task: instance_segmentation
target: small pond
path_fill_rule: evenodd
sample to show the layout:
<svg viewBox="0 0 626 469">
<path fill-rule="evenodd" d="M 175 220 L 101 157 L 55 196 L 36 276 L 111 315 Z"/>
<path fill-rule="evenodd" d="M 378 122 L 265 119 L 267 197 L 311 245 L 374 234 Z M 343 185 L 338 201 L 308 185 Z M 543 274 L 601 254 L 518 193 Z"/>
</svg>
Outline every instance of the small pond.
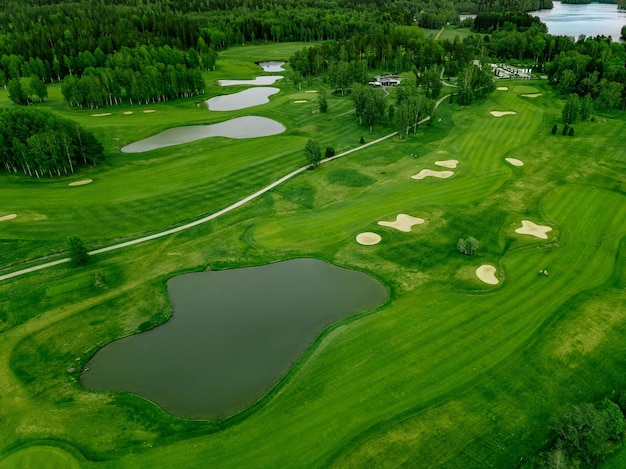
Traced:
<svg viewBox="0 0 626 469">
<path fill-rule="evenodd" d="M 282 124 L 269 118 L 254 116 L 244 116 L 216 124 L 185 126 L 171 128 L 147 138 L 122 147 L 121 151 L 127 153 L 139 153 L 165 147 L 187 143 L 210 137 L 224 137 L 240 139 L 269 136 L 279 134 L 286 130 Z"/>
<path fill-rule="evenodd" d="M 270 96 L 277 94 L 280 90 L 274 87 L 258 87 L 247 89 L 237 93 L 226 95 L 222 95 L 211 98 L 205 102 L 209 110 L 216 111 L 227 111 L 238 110 L 268 103 Z"/>
<path fill-rule="evenodd" d="M 262 62 L 258 62 L 258 65 L 263 68 L 264 72 L 280 72 L 285 71 L 283 67 L 282 66 L 286 63 L 283 61 L 260 61 Z"/>
<path fill-rule="evenodd" d="M 247 85 L 250 86 L 265 86 L 274 84 L 277 81 L 283 78 L 283 76 L 260 76 L 253 80 L 218 80 L 219 86 Z"/>
<path fill-rule="evenodd" d="M 82 383 L 87 389 L 133 392 L 153 401 L 172 414 L 180 417 L 218 419 L 232 414 L 252 404 L 272 388 L 311 344 L 326 326 L 349 316 L 378 307 L 387 300 L 388 292 L 380 282 L 365 273 L 347 269 L 314 259 L 294 259 L 264 266 L 184 274 L 172 278 L 166 283 L 174 314 L 168 322 L 152 330 L 110 343 L 96 353 L 81 376 Z"/>
</svg>

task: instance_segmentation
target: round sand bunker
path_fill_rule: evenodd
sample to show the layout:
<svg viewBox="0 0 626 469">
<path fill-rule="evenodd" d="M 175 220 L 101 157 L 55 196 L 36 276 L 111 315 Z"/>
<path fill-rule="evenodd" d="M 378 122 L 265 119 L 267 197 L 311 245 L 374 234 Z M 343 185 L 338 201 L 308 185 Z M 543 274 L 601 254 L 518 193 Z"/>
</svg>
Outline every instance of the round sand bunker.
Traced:
<svg viewBox="0 0 626 469">
<path fill-rule="evenodd" d="M 501 117 L 507 115 L 513 115 L 517 114 L 516 112 L 512 111 L 491 111 L 490 114 L 496 117 Z"/>
<path fill-rule="evenodd" d="M 293 102 L 296 104 L 306 103 L 309 101 L 305 100 L 297 100 Z"/>
<path fill-rule="evenodd" d="M 420 180 L 430 176 L 430 177 L 443 178 L 447 178 L 451 177 L 454 173 L 453 171 L 435 171 L 427 169 L 423 169 L 417 174 L 410 177 L 413 179 Z"/>
<path fill-rule="evenodd" d="M 514 166 L 520 167 L 524 165 L 523 161 L 520 160 L 515 158 L 505 158 L 505 160 L 509 163 Z"/>
<path fill-rule="evenodd" d="M 531 94 L 523 94 L 520 96 L 524 97 L 531 98 L 536 98 L 542 96 L 542 94 L 540 93 L 533 93 Z"/>
<path fill-rule="evenodd" d="M 508 89 L 508 87 L 504 86 L 499 86 L 501 87 L 497 87 L 496 90 L 501 91 L 507 91 Z"/>
<path fill-rule="evenodd" d="M 496 274 L 496 267 L 489 265 L 482 265 L 476 269 L 476 275 L 481 281 L 490 285 L 498 285 L 499 281 L 495 274 Z"/>
<path fill-rule="evenodd" d="M 543 239 L 548 239 L 547 232 L 552 231 L 551 227 L 543 225 L 538 225 L 531 221 L 526 220 L 522 220 L 522 227 L 515 230 L 516 233 L 521 234 L 525 234 L 534 236 Z"/>
<path fill-rule="evenodd" d="M 309 93 L 316 93 L 319 91 L 315 90 L 307 90 L 304 92 Z"/>
<path fill-rule="evenodd" d="M 143 113 L 152 113 L 156 112 L 156 110 L 144 110 Z"/>
<path fill-rule="evenodd" d="M 435 161 L 434 165 L 451 169 L 455 169 L 457 166 L 459 162 L 458 160 L 447 160 L 443 161 Z"/>
<path fill-rule="evenodd" d="M 91 179 L 83 179 L 85 180 L 75 181 L 68 184 L 70 186 L 80 186 L 92 183 L 94 181 Z"/>
<path fill-rule="evenodd" d="M 93 117 L 97 117 L 110 116 L 111 114 L 109 111 L 108 113 L 104 113 L 94 114 L 90 115 Z"/>
<path fill-rule="evenodd" d="M 379 243 L 382 239 L 380 235 L 376 233 L 370 232 L 364 232 L 357 235 L 356 240 L 359 244 L 366 245 L 374 245 Z"/>
<path fill-rule="evenodd" d="M 379 221 L 378 224 L 382 226 L 391 227 L 403 232 L 410 232 L 413 225 L 423 224 L 425 220 L 421 218 L 415 217 L 405 214 L 398 214 L 395 221 L 391 222 L 387 221 Z"/>
<path fill-rule="evenodd" d="M 13 219 L 17 217 L 17 214 L 8 214 L 10 215 L 5 215 L 0 217 L 0 222 L 3 221 L 7 221 Z"/>
<path fill-rule="evenodd" d="M 122 113 L 125 115 L 132 115 L 133 113 L 133 111 L 126 111 Z"/>
</svg>

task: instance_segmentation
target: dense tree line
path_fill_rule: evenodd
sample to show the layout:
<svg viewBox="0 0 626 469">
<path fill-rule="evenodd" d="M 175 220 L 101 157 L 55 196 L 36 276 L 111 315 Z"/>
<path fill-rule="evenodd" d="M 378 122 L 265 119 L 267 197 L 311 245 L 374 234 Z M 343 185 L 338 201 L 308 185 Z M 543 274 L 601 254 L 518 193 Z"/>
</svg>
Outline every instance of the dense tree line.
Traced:
<svg viewBox="0 0 626 469">
<path fill-rule="evenodd" d="M 596 103 L 598 108 L 607 111 L 613 108 L 626 108 L 626 45 L 612 42 L 606 38 L 597 37 L 595 38 L 582 38 L 573 44 L 570 50 L 562 52 L 557 56 L 546 67 L 549 79 L 553 82 L 564 96 L 574 93 L 581 97 L 588 97 Z"/>
<path fill-rule="evenodd" d="M 554 6 L 552 0 L 458 0 L 456 3 L 457 10 L 461 13 L 505 12 L 525 12 L 543 9 L 550 9 Z"/>
<path fill-rule="evenodd" d="M 133 49 L 141 46 L 160 47 L 168 46 L 176 51 L 187 51 L 193 48 L 200 54 L 252 41 L 316 41 L 332 39 L 345 39 L 355 36 L 388 34 L 397 26 L 417 25 L 437 29 L 445 24 L 458 22 L 458 5 L 452 0 L 394 0 L 384 1 L 329 0 L 321 2 L 310 0 L 130 0 L 105 1 L 101 0 L 67 2 L 34 0 L 23 2 L 0 1 L 0 85 L 9 80 L 36 76 L 44 82 L 59 80 L 68 75 L 81 75 L 95 56 L 96 63 L 125 47 Z M 507 0 L 507 10 L 525 10 L 519 4 L 524 0 Z M 551 6 L 544 3 L 535 7 Z M 476 11 L 485 11 L 481 6 Z M 499 9 L 492 5 L 490 10 Z"/>
<path fill-rule="evenodd" d="M 166 101 L 172 99 L 192 96 L 204 93 L 204 82 L 199 70 L 213 68 L 216 56 L 211 48 L 199 53 L 193 48 L 184 52 L 168 47 L 143 46 L 133 49 L 124 47 L 119 51 L 108 56 L 86 53 L 81 55 L 80 65 L 81 77 L 74 74 L 66 76 L 62 85 L 62 93 L 71 106 L 95 108 L 127 102 L 131 104 Z"/>
<path fill-rule="evenodd" d="M 526 13 L 516 12 L 489 12 L 487 13 L 478 13 L 474 19 L 473 26 L 473 31 L 481 33 L 490 33 L 496 30 L 501 29 L 506 27 L 510 30 L 516 30 L 522 32 L 534 26 L 542 32 L 547 33 L 547 27 L 540 20 L 540 18 Z"/>
<path fill-rule="evenodd" d="M 73 121 L 58 117 L 46 111 L 29 108 L 16 107 L 9 110 L 0 110 L 0 161 L 4 170 L 13 173 L 21 173 L 32 177 L 57 176 L 72 174 L 81 166 L 96 163 L 103 160 L 103 148 L 92 134 Z"/>
</svg>

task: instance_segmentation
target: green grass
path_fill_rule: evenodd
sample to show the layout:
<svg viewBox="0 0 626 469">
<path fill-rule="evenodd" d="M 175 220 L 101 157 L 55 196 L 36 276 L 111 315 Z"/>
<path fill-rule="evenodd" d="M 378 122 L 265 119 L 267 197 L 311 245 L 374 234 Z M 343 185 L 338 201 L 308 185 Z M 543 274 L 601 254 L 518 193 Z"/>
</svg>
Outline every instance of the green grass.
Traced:
<svg viewBox="0 0 626 469">
<path fill-rule="evenodd" d="M 0 468 L 5 469 L 34 468 L 59 469 L 76 469 L 80 467 L 80 463 L 70 454 L 56 447 L 48 446 L 33 446 L 13 453 L 3 460 L 0 460 Z"/>
<path fill-rule="evenodd" d="M 544 82 L 531 85 L 544 95 L 535 99 L 523 98 L 528 82 L 508 82 L 510 90 L 463 109 L 443 104 L 433 124 L 404 139 L 394 138 L 306 172 L 242 208 L 216 220 L 170 237 L 97 256 L 85 267 L 58 266 L 0 284 L 0 400 L 0 461 L 10 462 L 25 445 L 60 442 L 73 447 L 81 466 L 128 467 L 515 467 L 546 443 L 549 417 L 568 404 L 593 401 L 625 386 L 623 345 L 626 332 L 626 189 L 622 178 L 626 144 L 623 113 L 599 123 L 576 123 L 576 137 L 551 136 L 550 129 L 560 118 L 560 103 Z M 253 407 L 220 423 L 175 419 L 136 395 L 83 391 L 70 368 L 80 368 L 101 345 L 166 320 L 171 313 L 163 284 L 168 277 L 184 271 L 254 265 L 301 256 L 311 256 L 372 273 L 390 288 L 390 301 L 382 307 L 327 328 L 279 384 Z M 252 142 L 207 141 L 149 155 L 116 155 L 111 143 L 108 166 L 93 171 L 94 184 L 78 188 L 86 201 L 73 200 L 65 181 L 3 180 L 0 198 L 36 200 L 61 220 L 33 220 L 18 229 L 0 225 L 0 235 L 24 257 L 47 249 L 35 247 L 44 237 L 29 225 L 46 221 L 49 244 L 71 230 L 71 217 L 79 217 L 89 240 L 107 244 L 116 236 L 161 228 L 234 201 L 303 162 L 302 145 L 310 135 L 340 151 L 376 137 L 356 127 L 353 116 L 338 116 L 350 108 L 349 98 L 331 97 L 328 116 L 300 111 L 293 99 L 316 99 L 284 84 L 279 96 L 258 113 L 287 122 L 289 132 L 263 141 L 260 153 Z M 411 180 L 410 176 L 444 158 L 461 162 L 450 179 Z M 400 212 L 427 220 L 406 234 L 377 224 L 381 220 L 392 220 Z M 505 271 L 500 285 L 489 287 L 476 279 L 474 270 L 485 262 Z M 553 228 L 547 241 L 514 233 L 524 218 Z M 470 258 L 456 253 L 456 239 L 470 235 L 482 241 L 478 255 Z M 354 239 L 362 231 L 378 231 L 383 240 L 376 246 L 360 246 Z M 248 46 L 231 52 L 229 60 L 246 62 L 252 55 Z M 170 104 L 172 115 L 186 122 L 185 102 Z M 168 124 L 157 111 L 154 125 L 135 131 L 148 133 Z M 132 128 L 114 124 L 117 134 L 133 136 Z M 491 110 L 513 110 L 518 114 L 494 118 Z M 507 156 L 524 160 L 524 167 L 509 166 Z M 547 279 L 536 274 L 543 267 L 551 272 Z M 204 166 L 215 160 L 215 176 Z M 86 122 L 96 118 L 77 113 Z M 112 130 L 93 128 L 102 135 Z M 381 126 L 375 135 L 389 132 Z"/>
</svg>

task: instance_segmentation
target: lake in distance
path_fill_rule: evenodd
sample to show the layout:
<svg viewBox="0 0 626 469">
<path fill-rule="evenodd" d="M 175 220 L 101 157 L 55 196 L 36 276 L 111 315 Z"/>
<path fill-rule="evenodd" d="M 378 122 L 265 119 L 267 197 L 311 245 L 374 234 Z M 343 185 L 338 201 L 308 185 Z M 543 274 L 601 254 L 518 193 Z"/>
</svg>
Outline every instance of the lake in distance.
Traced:
<svg viewBox="0 0 626 469">
<path fill-rule="evenodd" d="M 594 37 L 598 35 L 611 36 L 614 42 L 619 41 L 622 26 L 626 25 L 626 10 L 617 10 L 617 5 L 600 3 L 578 4 L 567 4 L 559 2 L 553 2 L 553 8 L 529 12 L 532 16 L 538 16 L 547 27 L 549 34 L 570 36 L 576 39 L 582 34 L 588 37 Z"/>
</svg>

